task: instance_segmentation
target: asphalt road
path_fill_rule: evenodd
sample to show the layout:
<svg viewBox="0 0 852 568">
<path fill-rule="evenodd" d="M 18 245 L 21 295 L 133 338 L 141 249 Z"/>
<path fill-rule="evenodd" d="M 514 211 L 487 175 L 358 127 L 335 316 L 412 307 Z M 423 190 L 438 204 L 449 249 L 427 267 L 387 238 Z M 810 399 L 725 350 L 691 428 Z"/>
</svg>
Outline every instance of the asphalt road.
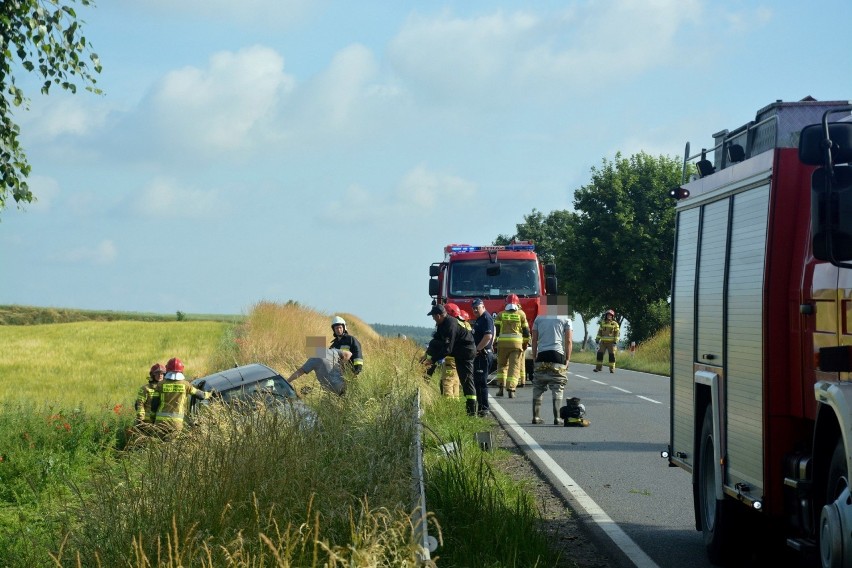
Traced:
<svg viewBox="0 0 852 568">
<path fill-rule="evenodd" d="M 582 400 L 591 426 L 584 428 L 567 428 L 553 424 L 550 392 L 545 392 L 542 408 L 543 425 L 532 425 L 532 386 L 517 389 L 517 399 L 495 397 L 496 387 L 490 389 L 492 411 L 502 425 L 585 520 L 602 549 L 606 550 L 623 566 L 636 566 L 642 568 L 709 567 L 700 532 L 695 531 L 690 473 L 670 466 L 659 454 L 667 447 L 669 434 L 669 378 L 660 376 L 618 369 L 612 375 L 605 367 L 602 373 L 592 373 L 593 366 L 571 363 L 565 397 L 576 396 Z"/>
</svg>

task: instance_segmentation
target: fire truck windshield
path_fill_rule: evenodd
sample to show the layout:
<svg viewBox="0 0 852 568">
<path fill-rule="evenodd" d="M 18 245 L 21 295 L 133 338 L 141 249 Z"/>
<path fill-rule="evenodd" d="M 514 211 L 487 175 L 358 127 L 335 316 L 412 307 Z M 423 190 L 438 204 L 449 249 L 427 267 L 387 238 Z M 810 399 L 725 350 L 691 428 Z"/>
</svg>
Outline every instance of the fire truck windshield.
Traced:
<svg viewBox="0 0 852 568">
<path fill-rule="evenodd" d="M 467 260 L 450 263 L 449 276 L 449 296 L 457 298 L 462 297 L 482 297 L 501 298 L 510 293 L 514 293 L 521 297 L 535 297 L 541 294 L 539 273 L 536 260 L 501 260 L 496 264 L 486 260 Z"/>
</svg>

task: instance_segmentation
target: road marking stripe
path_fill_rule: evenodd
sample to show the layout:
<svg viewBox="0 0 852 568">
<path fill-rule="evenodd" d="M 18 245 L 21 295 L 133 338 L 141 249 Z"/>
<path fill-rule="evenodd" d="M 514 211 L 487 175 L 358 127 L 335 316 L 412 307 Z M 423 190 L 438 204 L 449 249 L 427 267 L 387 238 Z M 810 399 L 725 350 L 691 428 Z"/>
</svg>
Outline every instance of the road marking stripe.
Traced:
<svg viewBox="0 0 852 568">
<path fill-rule="evenodd" d="M 664 404 L 660 401 L 659 401 L 646 397 L 640 395 L 636 395 L 638 396 L 638 398 L 657 404 Z"/>
<path fill-rule="evenodd" d="M 627 394 L 632 394 L 632 392 L 622 388 L 614 386 L 612 386 L 613 389 L 618 390 Z"/>
<path fill-rule="evenodd" d="M 494 398 L 489 397 L 490 408 L 500 419 L 504 426 L 510 429 L 516 434 L 527 451 L 536 455 L 544 466 L 562 485 L 565 491 L 569 492 L 578 504 L 584 511 L 609 537 L 618 548 L 639 568 L 660 568 L 591 498 L 501 406 Z"/>
</svg>

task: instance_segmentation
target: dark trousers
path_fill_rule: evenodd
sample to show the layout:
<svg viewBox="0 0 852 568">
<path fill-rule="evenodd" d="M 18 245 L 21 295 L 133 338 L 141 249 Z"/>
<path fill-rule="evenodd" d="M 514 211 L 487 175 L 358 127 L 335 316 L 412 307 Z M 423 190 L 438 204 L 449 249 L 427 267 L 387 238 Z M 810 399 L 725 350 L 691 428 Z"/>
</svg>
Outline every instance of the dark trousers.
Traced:
<svg viewBox="0 0 852 568">
<path fill-rule="evenodd" d="M 478 409 L 481 413 L 489 411 L 488 392 L 487 381 L 494 353 L 482 351 L 474 360 L 473 364 L 474 372 L 473 377 Z"/>
</svg>

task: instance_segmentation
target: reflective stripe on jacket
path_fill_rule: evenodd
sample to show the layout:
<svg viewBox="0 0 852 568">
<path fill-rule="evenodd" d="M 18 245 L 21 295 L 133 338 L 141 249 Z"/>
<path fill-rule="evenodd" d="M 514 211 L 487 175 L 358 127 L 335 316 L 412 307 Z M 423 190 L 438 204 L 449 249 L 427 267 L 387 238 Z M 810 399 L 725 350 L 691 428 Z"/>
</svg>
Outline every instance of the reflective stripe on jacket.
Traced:
<svg viewBox="0 0 852 568">
<path fill-rule="evenodd" d="M 517 310 L 511 311 L 507 310 L 500 313 L 494 320 L 495 327 L 497 335 L 496 341 L 498 345 L 503 345 L 508 344 L 520 346 L 529 337 L 530 333 L 525 313 L 521 310 Z"/>
</svg>

